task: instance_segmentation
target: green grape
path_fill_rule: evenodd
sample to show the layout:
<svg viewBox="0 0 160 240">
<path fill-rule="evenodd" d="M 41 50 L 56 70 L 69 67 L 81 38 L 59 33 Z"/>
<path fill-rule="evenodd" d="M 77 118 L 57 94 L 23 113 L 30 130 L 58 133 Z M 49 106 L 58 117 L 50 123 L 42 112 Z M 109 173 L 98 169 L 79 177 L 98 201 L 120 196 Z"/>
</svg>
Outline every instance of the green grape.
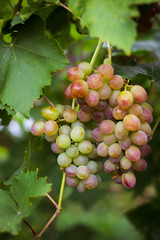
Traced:
<svg viewBox="0 0 160 240">
<path fill-rule="evenodd" d="M 78 156 L 79 154 L 79 152 L 78 147 L 74 146 L 75 145 L 70 145 L 66 150 L 66 154 L 70 157 L 74 158 Z"/>
<path fill-rule="evenodd" d="M 68 156 L 65 152 L 61 153 L 60 153 L 57 159 L 58 165 L 63 168 L 69 167 L 72 162 L 72 158 Z"/>
<path fill-rule="evenodd" d="M 57 145 L 61 148 L 64 149 L 68 148 L 70 146 L 71 142 L 70 137 L 66 135 L 62 134 L 63 135 L 59 135 L 56 140 Z"/>
<path fill-rule="evenodd" d="M 93 148 L 93 147 L 92 143 L 86 140 L 83 140 L 83 141 L 79 143 L 78 147 L 79 151 L 83 154 L 88 154 L 92 152 Z"/>
<path fill-rule="evenodd" d="M 85 135 L 85 131 L 83 127 L 79 126 L 74 127 L 71 131 L 71 135 L 70 133 L 71 139 L 75 142 L 80 142 L 84 139 Z"/>
<path fill-rule="evenodd" d="M 70 136 L 71 129 L 72 128 L 67 125 L 64 125 L 60 127 L 59 130 L 59 135 L 64 134 Z"/>
<path fill-rule="evenodd" d="M 80 154 L 76 157 L 74 158 L 73 159 L 73 163 L 77 166 L 86 165 L 87 164 L 89 159 L 88 156 Z"/>
</svg>

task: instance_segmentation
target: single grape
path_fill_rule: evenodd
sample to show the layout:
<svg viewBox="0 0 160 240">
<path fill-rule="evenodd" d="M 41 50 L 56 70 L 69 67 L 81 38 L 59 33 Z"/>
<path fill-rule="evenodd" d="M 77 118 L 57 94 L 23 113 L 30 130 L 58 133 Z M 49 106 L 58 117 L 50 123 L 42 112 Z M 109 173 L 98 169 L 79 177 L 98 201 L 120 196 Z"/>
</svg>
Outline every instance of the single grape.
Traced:
<svg viewBox="0 0 160 240">
<path fill-rule="evenodd" d="M 118 166 L 118 164 L 117 163 L 113 163 L 109 160 L 106 160 L 104 163 L 104 171 L 108 173 L 112 173 L 116 171 Z"/>
<path fill-rule="evenodd" d="M 71 88 L 72 84 L 71 84 L 66 88 L 65 93 L 65 97 L 69 99 L 73 99 L 74 97 L 71 91 Z"/>
<path fill-rule="evenodd" d="M 109 105 L 108 105 L 105 111 L 106 118 L 110 120 L 114 120 L 113 113 L 113 107 L 112 107 Z"/>
<path fill-rule="evenodd" d="M 115 127 L 115 123 L 111 120 L 103 120 L 99 125 L 99 129 L 102 134 L 109 134 L 113 132 Z"/>
<path fill-rule="evenodd" d="M 141 125 L 140 121 L 138 117 L 132 114 L 129 114 L 125 116 L 123 120 L 124 127 L 128 130 L 131 131 L 136 131 L 140 129 Z"/>
<path fill-rule="evenodd" d="M 66 149 L 66 153 L 69 157 L 73 158 L 77 157 L 79 154 L 78 146 L 77 148 L 75 145 L 71 145 Z"/>
<path fill-rule="evenodd" d="M 73 163 L 77 166 L 86 165 L 87 164 L 89 159 L 88 156 L 80 154 L 76 157 L 74 158 L 73 159 Z"/>
<path fill-rule="evenodd" d="M 54 153 L 58 154 L 64 152 L 64 149 L 60 148 L 57 144 L 56 142 L 55 142 L 51 144 L 51 149 Z"/>
<path fill-rule="evenodd" d="M 99 103 L 94 107 L 99 111 L 105 110 L 108 104 L 107 101 L 101 100 L 100 99 Z"/>
<path fill-rule="evenodd" d="M 64 106 L 60 104 L 56 104 L 55 107 L 59 112 L 60 113 L 60 117 L 64 116 L 63 115 L 63 111 L 64 113 L 65 107 Z"/>
<path fill-rule="evenodd" d="M 82 80 L 84 78 L 84 74 L 82 70 L 80 68 L 76 67 L 73 67 L 69 69 L 67 73 L 67 75 L 70 81 L 73 82 L 77 81 L 78 80 Z"/>
<path fill-rule="evenodd" d="M 72 177 L 76 177 L 76 172 L 77 166 L 76 166 L 73 164 L 72 163 L 69 167 L 65 168 L 65 171 L 66 175 L 72 178 Z"/>
<path fill-rule="evenodd" d="M 131 172 L 126 172 L 128 173 L 123 173 L 122 176 L 122 183 L 125 187 L 129 189 L 134 187 L 136 183 L 136 179 L 135 175 Z"/>
<path fill-rule="evenodd" d="M 97 90 L 98 94 L 99 94 L 99 98 L 102 100 L 106 100 L 109 99 L 110 96 L 112 91 L 110 87 L 108 86 L 109 85 L 104 83 L 101 88 Z"/>
<path fill-rule="evenodd" d="M 71 144 L 71 142 L 70 137 L 64 134 L 62 134 L 58 136 L 56 140 L 57 145 L 61 148 L 64 149 L 68 148 Z"/>
<path fill-rule="evenodd" d="M 89 168 L 86 166 L 79 166 L 76 170 L 76 176 L 80 179 L 85 179 L 89 177 Z"/>
<path fill-rule="evenodd" d="M 141 117 L 140 116 L 142 113 L 142 107 L 138 104 L 134 104 L 128 109 L 128 113 L 131 114 L 136 115 L 137 117 Z"/>
<path fill-rule="evenodd" d="M 139 171 L 144 171 L 147 167 L 147 162 L 142 158 L 141 157 L 138 161 L 133 163 L 132 166 L 134 170 Z"/>
<path fill-rule="evenodd" d="M 83 182 L 84 181 L 79 181 L 78 185 L 77 186 L 77 191 L 81 193 L 83 193 L 87 191 L 87 190 L 84 185 Z"/>
<path fill-rule="evenodd" d="M 44 131 L 46 135 L 50 136 L 55 135 L 58 131 L 58 125 L 55 121 L 51 120 L 47 121 L 44 125 Z"/>
<path fill-rule="evenodd" d="M 48 107 L 44 107 L 42 108 L 40 113 L 42 117 L 48 120 L 55 120 L 59 117 L 60 113 L 55 107 L 50 106 Z"/>
<path fill-rule="evenodd" d="M 98 169 L 98 164 L 96 162 L 91 160 L 91 161 L 88 162 L 87 167 L 88 167 L 91 174 L 97 173 Z"/>
<path fill-rule="evenodd" d="M 147 136 L 143 131 L 140 130 L 131 134 L 131 139 L 133 143 L 139 146 L 145 145 L 146 144 L 148 139 Z"/>
<path fill-rule="evenodd" d="M 119 75 L 113 75 L 113 76 L 109 81 L 109 86 L 113 89 L 115 90 L 119 90 L 123 85 L 123 78 Z"/>
<path fill-rule="evenodd" d="M 109 156 L 114 157 L 118 157 L 121 153 L 121 148 L 119 144 L 117 143 L 115 143 L 111 145 L 108 147 L 108 152 Z"/>
<path fill-rule="evenodd" d="M 132 138 L 128 137 L 122 140 L 118 140 L 118 142 L 120 146 L 122 149 L 122 150 L 126 150 L 130 147 L 132 142 L 131 143 L 131 139 Z"/>
<path fill-rule="evenodd" d="M 129 132 L 125 127 L 123 123 L 123 121 L 120 121 L 116 123 L 115 128 L 115 133 L 116 137 L 120 140 L 122 140 L 128 137 L 128 134 Z"/>
<path fill-rule="evenodd" d="M 117 106 L 118 102 L 117 104 L 118 97 L 120 93 L 120 90 L 113 90 L 112 93 L 109 98 L 109 103 L 111 107 L 113 107 Z"/>
<path fill-rule="evenodd" d="M 71 129 L 72 128 L 67 125 L 64 125 L 60 127 L 59 130 L 59 135 L 64 134 L 70 136 Z"/>
<path fill-rule="evenodd" d="M 117 142 L 117 139 L 114 133 L 110 134 L 108 134 L 103 136 L 103 140 L 106 145 L 110 145 Z"/>
<path fill-rule="evenodd" d="M 88 178 L 84 180 L 83 179 L 83 183 L 86 189 L 94 189 L 98 184 L 98 180 L 96 176 L 97 175 L 91 174 L 90 174 Z"/>
<path fill-rule="evenodd" d="M 151 152 L 151 146 L 147 144 L 144 145 L 140 147 L 141 157 L 145 157 L 149 155 Z"/>
<path fill-rule="evenodd" d="M 91 113 L 89 112 L 84 112 L 81 108 L 78 113 L 78 117 L 81 122 L 89 122 L 91 119 Z"/>
<path fill-rule="evenodd" d="M 142 108 L 142 112 L 139 118 L 141 122 L 146 122 L 150 124 L 152 123 L 153 119 L 152 112 L 149 110 L 145 108 Z"/>
<path fill-rule="evenodd" d="M 97 91 L 93 90 L 89 90 L 87 96 L 85 98 L 86 103 L 91 107 L 92 107 L 96 106 L 99 102 L 99 95 Z"/>
<path fill-rule="evenodd" d="M 118 184 L 122 184 L 122 182 L 121 175 L 116 176 L 118 177 L 114 176 L 113 181 Z"/>
<path fill-rule="evenodd" d="M 141 122 L 141 128 L 140 129 L 144 132 L 146 132 L 144 133 L 148 136 L 146 137 L 150 137 L 152 134 L 152 130 L 150 126 L 147 122 L 143 122 L 142 124 Z"/>
<path fill-rule="evenodd" d="M 67 155 L 67 154 L 63 152 L 64 153 L 60 153 L 58 156 L 57 161 L 59 166 L 63 168 L 69 167 L 72 161 L 72 158 L 68 156 Z"/>
<path fill-rule="evenodd" d="M 76 178 L 72 178 L 68 176 L 66 178 L 66 185 L 70 187 L 74 187 L 78 185 L 79 181 L 79 179 L 75 177 Z"/>
<path fill-rule="evenodd" d="M 87 140 L 91 142 L 91 143 L 95 143 L 95 141 L 93 137 L 92 130 L 88 129 L 90 130 L 86 130 L 85 135 L 85 140 Z"/>
<path fill-rule="evenodd" d="M 85 104 L 81 106 L 81 109 L 83 112 L 90 113 L 94 111 L 94 107 L 91 107 L 86 104 Z"/>
<path fill-rule="evenodd" d="M 83 154 L 88 154 L 92 152 L 93 148 L 93 147 L 92 143 L 86 140 L 83 140 L 83 141 L 79 143 L 78 147 L 79 151 Z"/>
<path fill-rule="evenodd" d="M 131 145 L 125 152 L 126 157 L 127 157 L 130 161 L 135 162 L 139 160 L 141 156 L 141 153 L 139 149 L 138 148 L 138 147 Z"/>
<path fill-rule="evenodd" d="M 74 127 L 71 131 L 71 135 L 70 133 L 71 139 L 75 142 L 79 142 L 83 141 L 83 140 L 85 136 L 85 132 L 84 128 L 80 126 L 78 126 Z"/>
<path fill-rule="evenodd" d="M 98 157 L 97 150 L 97 149 L 93 144 L 93 149 L 91 153 L 89 155 L 88 153 L 88 157 L 91 159 L 95 159 L 94 158 Z"/>
<path fill-rule="evenodd" d="M 96 122 L 101 122 L 106 119 L 105 116 L 104 112 L 100 111 L 95 111 L 91 113 L 91 118 Z"/>
<path fill-rule="evenodd" d="M 81 122 L 78 120 L 74 121 L 76 122 L 71 123 L 71 128 L 73 128 L 77 126 L 81 126 L 81 127 L 85 128 L 85 125 Z"/>
<path fill-rule="evenodd" d="M 131 92 L 124 90 L 125 91 L 121 91 L 118 96 L 117 101 L 118 104 L 121 109 L 125 110 L 131 107 L 133 103 L 133 97 L 131 93 Z"/>
<path fill-rule="evenodd" d="M 73 109 L 66 109 L 63 114 L 63 118 L 64 118 L 66 122 L 71 123 L 76 121 L 77 119 L 77 112 Z"/>
<path fill-rule="evenodd" d="M 109 156 L 109 160 L 113 163 L 119 163 L 121 158 L 123 157 L 123 152 L 121 152 L 121 154 L 116 157 L 113 157 Z"/>
<path fill-rule="evenodd" d="M 105 58 L 103 62 L 105 64 L 110 64 L 111 66 L 111 59 L 109 58 Z"/>
<path fill-rule="evenodd" d="M 113 113 L 112 111 L 113 117 L 117 120 L 122 120 L 127 114 L 126 110 L 123 110 L 119 107 L 121 106 L 116 106 L 115 108 L 114 106 Z"/>
<path fill-rule="evenodd" d="M 51 142 L 55 142 L 57 137 L 58 137 L 58 133 L 56 133 L 56 134 L 51 136 L 45 135 L 45 137 L 46 141 Z"/>
<path fill-rule="evenodd" d="M 129 170 L 131 168 L 132 164 L 132 163 L 128 158 L 127 160 L 126 156 L 123 156 L 120 160 L 120 167 L 124 170 Z"/>
<path fill-rule="evenodd" d="M 87 80 L 87 82 L 90 88 L 96 90 L 102 87 L 103 81 L 99 74 L 93 74 L 89 76 Z"/>
<path fill-rule="evenodd" d="M 94 138 L 96 142 L 103 142 L 103 135 L 100 131 L 99 128 L 95 128 L 92 133 L 93 134 L 93 138 Z"/>
<path fill-rule="evenodd" d="M 75 81 L 73 84 L 72 82 L 71 89 L 71 94 L 75 97 L 82 98 L 86 96 L 89 90 L 89 88 L 87 82 L 86 82 L 83 80 L 79 80 Z"/>
<path fill-rule="evenodd" d="M 44 134 L 44 124 L 46 124 L 42 121 L 40 120 L 35 122 L 34 122 L 31 128 L 31 130 L 32 134 L 36 136 L 40 136 Z"/>
<path fill-rule="evenodd" d="M 92 66 L 87 62 L 82 62 L 78 64 L 77 67 L 82 70 L 85 75 L 90 75 L 92 71 Z"/>
<path fill-rule="evenodd" d="M 147 98 L 147 94 L 145 89 L 141 86 L 137 85 L 134 85 L 131 89 L 130 91 L 133 96 L 135 102 L 140 103 L 145 102 Z"/>
<path fill-rule="evenodd" d="M 103 157 L 109 156 L 108 155 L 108 146 L 103 142 L 99 144 L 97 148 L 97 152 L 98 156 Z"/>
<path fill-rule="evenodd" d="M 112 78 L 113 74 L 114 74 L 114 70 L 112 66 L 109 64 L 103 64 L 101 65 L 100 65 L 98 69 L 98 73 L 100 74 L 103 79 L 108 79 Z"/>
<path fill-rule="evenodd" d="M 150 110 L 152 114 L 153 113 L 153 109 L 151 105 L 146 102 L 144 102 L 141 104 L 141 108 L 142 107 L 149 110 L 149 112 Z"/>
</svg>

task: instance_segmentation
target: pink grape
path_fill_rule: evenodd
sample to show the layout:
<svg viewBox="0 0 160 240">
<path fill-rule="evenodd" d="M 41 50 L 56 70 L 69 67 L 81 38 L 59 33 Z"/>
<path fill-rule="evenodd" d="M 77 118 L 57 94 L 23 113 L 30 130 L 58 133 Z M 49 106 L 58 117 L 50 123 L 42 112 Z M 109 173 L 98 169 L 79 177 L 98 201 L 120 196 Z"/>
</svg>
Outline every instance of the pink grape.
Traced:
<svg viewBox="0 0 160 240">
<path fill-rule="evenodd" d="M 55 142 L 57 137 L 58 137 L 58 133 L 56 133 L 56 134 L 51 136 L 45 135 L 45 137 L 46 141 L 51 142 Z"/>
<path fill-rule="evenodd" d="M 109 156 L 108 155 L 108 146 L 103 142 L 99 144 L 97 148 L 97 152 L 98 156 L 103 157 Z"/>
<path fill-rule="evenodd" d="M 60 148 L 57 144 L 56 142 L 55 142 L 51 144 L 51 149 L 54 153 L 58 154 L 64 152 L 64 149 Z"/>
<path fill-rule="evenodd" d="M 75 81 L 73 84 L 72 82 L 71 89 L 71 94 L 75 97 L 81 98 L 85 97 L 88 93 L 89 89 L 88 84 L 83 80 L 79 80 Z"/>
<path fill-rule="evenodd" d="M 103 135 L 100 131 L 99 128 L 95 128 L 92 133 L 93 134 L 93 138 L 97 141 L 95 142 L 103 142 Z"/>
<path fill-rule="evenodd" d="M 113 76 L 114 72 L 114 71 L 113 67 L 109 64 L 104 64 L 100 65 L 98 69 L 98 73 L 100 74 L 103 79 L 109 79 Z"/>
<path fill-rule="evenodd" d="M 55 135 L 58 131 L 58 125 L 55 121 L 51 120 L 47 121 L 44 125 L 44 131 L 46 135 L 50 136 Z"/>
<path fill-rule="evenodd" d="M 87 80 L 87 82 L 90 88 L 96 90 L 102 87 L 103 81 L 99 74 L 93 74 L 89 76 Z"/>
<path fill-rule="evenodd" d="M 148 136 L 146 137 L 150 137 L 152 134 L 152 130 L 150 126 L 147 122 L 143 122 L 142 124 L 141 122 L 141 128 L 140 129 L 144 132 L 146 132 L 144 133 Z"/>
<path fill-rule="evenodd" d="M 123 153 L 121 151 L 121 154 L 116 157 L 113 157 L 109 156 L 109 160 L 113 163 L 119 163 L 121 158 L 123 157 Z"/>
<path fill-rule="evenodd" d="M 136 162 L 134 162 L 132 166 L 134 170 L 139 171 L 144 171 L 147 167 L 147 162 L 142 158 L 141 158 Z"/>
<path fill-rule="evenodd" d="M 76 177 L 76 172 L 77 166 L 76 166 L 73 164 L 72 163 L 69 167 L 65 168 L 65 171 L 66 175 L 72 178 L 72 177 Z"/>
<path fill-rule="evenodd" d="M 77 190 L 79 193 L 83 193 L 87 191 L 87 190 L 84 185 L 83 182 L 84 181 L 79 181 L 78 185 L 77 186 Z"/>
<path fill-rule="evenodd" d="M 120 161 L 120 166 L 123 170 L 127 170 L 131 168 L 132 164 L 132 162 L 124 156 L 123 156 Z"/>
<path fill-rule="evenodd" d="M 115 123 L 111 120 L 103 120 L 99 125 L 99 129 L 102 134 L 109 134 L 113 132 L 115 127 Z"/>
<path fill-rule="evenodd" d="M 139 117 L 141 122 L 146 122 L 150 124 L 152 123 L 153 119 L 152 112 L 149 110 L 145 108 L 142 108 L 142 112 L 140 116 L 141 117 Z"/>
<path fill-rule="evenodd" d="M 113 114 L 113 107 L 112 107 L 109 105 L 108 105 L 105 111 L 106 118 L 110 120 L 113 120 L 114 119 Z"/>
<path fill-rule="evenodd" d="M 94 107 L 91 107 L 86 104 L 85 104 L 83 105 L 82 105 L 80 110 L 84 111 L 82 112 L 90 113 L 94 111 L 95 110 Z"/>
<path fill-rule="evenodd" d="M 105 120 L 105 116 L 104 112 L 99 111 L 95 111 L 91 113 L 91 115 L 92 119 L 96 122 L 103 122 L 101 121 Z"/>
<path fill-rule="evenodd" d="M 140 103 L 145 102 L 147 98 L 147 94 L 145 89 L 141 86 L 137 85 L 134 85 L 131 89 L 130 91 L 133 96 L 135 102 Z"/>
<path fill-rule="evenodd" d="M 78 185 L 79 181 L 79 179 L 75 177 L 76 178 L 72 178 L 68 176 L 66 178 L 66 185 L 70 187 L 74 187 Z"/>
<path fill-rule="evenodd" d="M 127 157 L 130 161 L 135 162 L 139 160 L 141 156 L 141 153 L 139 149 L 138 148 L 138 147 L 131 145 L 125 152 L 126 157 Z"/>
<path fill-rule="evenodd" d="M 130 137 L 128 137 L 122 140 L 118 140 L 119 145 L 120 145 L 123 150 L 127 150 L 131 145 L 132 142 L 131 141 Z"/>
<path fill-rule="evenodd" d="M 115 106 L 117 107 L 114 107 L 113 112 L 112 111 L 113 117 L 117 120 L 122 120 L 127 114 L 126 110 L 122 110 L 119 106 Z"/>
<path fill-rule="evenodd" d="M 118 176 L 113 178 L 113 181 L 118 184 L 122 184 L 121 174 L 120 177 L 118 174 Z"/>
<path fill-rule="evenodd" d="M 125 90 L 125 91 L 120 92 L 118 96 L 117 101 L 118 104 L 121 109 L 125 110 L 131 107 L 133 103 L 133 98 L 132 94 L 128 91 Z"/>
<path fill-rule="evenodd" d="M 77 120 L 77 112 L 73 109 L 69 108 L 71 109 L 66 109 L 63 114 L 63 118 L 64 118 L 66 122 L 71 123 Z"/>
<path fill-rule="evenodd" d="M 68 77 L 71 82 L 74 82 L 78 80 L 82 80 L 84 78 L 84 74 L 82 70 L 80 68 L 76 67 L 72 67 L 68 70 L 67 75 Z"/>
<path fill-rule="evenodd" d="M 110 161 L 111 160 L 106 160 L 104 163 L 104 171 L 108 173 L 112 173 L 116 171 L 118 166 L 118 165 L 116 162 L 115 164 Z"/>
<path fill-rule="evenodd" d="M 123 78 L 119 75 L 113 75 L 113 76 L 109 81 L 109 85 L 112 89 L 116 90 L 120 89 L 123 85 Z"/>
<path fill-rule="evenodd" d="M 89 158 L 92 159 L 98 157 L 97 150 L 97 149 L 93 144 L 93 149 L 91 153 L 89 154 L 88 155 Z"/>
<path fill-rule="evenodd" d="M 136 179 L 135 175 L 131 172 L 126 172 L 128 173 L 123 173 L 122 176 L 122 183 L 125 187 L 129 189 L 134 187 L 136 184 Z"/>
<path fill-rule="evenodd" d="M 99 111 L 105 110 L 108 104 L 107 105 L 107 101 L 100 100 L 99 103 L 94 107 Z"/>
<path fill-rule="evenodd" d="M 147 140 L 147 135 L 142 131 L 140 130 L 131 134 L 131 139 L 133 143 L 139 146 L 145 145 L 146 144 L 148 139 Z"/>
<path fill-rule="evenodd" d="M 109 99 L 110 96 L 112 91 L 110 87 L 109 88 L 108 84 L 103 84 L 101 88 L 97 90 L 98 94 L 99 94 L 99 98 L 102 100 L 106 100 Z"/>
<path fill-rule="evenodd" d="M 146 144 L 140 147 L 141 154 L 141 157 L 145 157 L 149 155 L 151 153 L 151 149 L 150 145 Z"/>
<path fill-rule="evenodd" d="M 81 108 L 78 113 L 78 117 L 81 122 L 89 122 L 91 119 L 91 113 L 89 112 L 84 112 Z"/>
<path fill-rule="evenodd" d="M 92 174 L 90 174 L 88 178 L 84 180 L 83 179 L 83 183 L 85 187 L 85 188 L 89 189 L 93 189 L 98 185 L 98 181 L 96 175 Z"/>
<path fill-rule="evenodd" d="M 138 104 L 134 104 L 128 109 L 128 113 L 131 114 L 136 115 L 138 118 L 142 113 L 142 107 Z"/>
<path fill-rule="evenodd" d="M 128 137 L 129 132 L 125 127 L 123 123 L 123 121 L 120 121 L 116 123 L 115 128 L 115 133 L 116 137 L 120 140 L 122 140 Z"/>
<path fill-rule="evenodd" d="M 117 102 L 119 94 L 120 94 L 120 91 L 118 90 L 113 90 L 112 93 L 109 98 L 109 104 L 113 107 L 117 106 L 119 104 Z"/>
<path fill-rule="evenodd" d="M 143 102 L 141 105 L 141 107 L 145 108 L 152 112 L 153 114 L 153 109 L 151 105 L 146 102 Z"/>
<path fill-rule="evenodd" d="M 40 120 L 35 122 L 34 122 L 31 128 L 31 130 L 32 134 L 36 136 L 40 136 L 44 134 L 44 124 L 46 124 L 42 121 Z"/>
<path fill-rule="evenodd" d="M 140 121 L 138 117 L 132 114 L 129 114 L 125 116 L 123 120 L 124 127 L 128 130 L 131 131 L 135 131 L 139 130 L 141 125 Z"/>
<path fill-rule="evenodd" d="M 117 142 L 117 139 L 114 133 L 110 134 L 107 134 L 103 136 L 103 141 L 106 145 L 110 145 Z"/>
<path fill-rule="evenodd" d="M 66 88 L 65 93 L 65 97 L 69 99 L 73 99 L 74 97 L 72 93 L 71 92 L 71 88 L 72 84 L 71 84 Z"/>
<path fill-rule="evenodd" d="M 78 64 L 77 67 L 82 70 L 85 75 L 90 75 L 92 71 L 92 66 L 87 62 L 82 62 Z"/>
<path fill-rule="evenodd" d="M 89 168 L 86 166 L 79 166 L 76 170 L 76 176 L 80 179 L 85 179 L 89 177 Z"/>
<path fill-rule="evenodd" d="M 121 153 L 121 148 L 119 144 L 117 143 L 115 143 L 111 145 L 108 147 L 108 152 L 109 156 L 114 157 L 118 157 Z"/>
<path fill-rule="evenodd" d="M 96 106 L 99 102 L 99 95 L 97 91 L 93 90 L 89 90 L 89 91 L 86 97 L 85 98 L 87 104 L 91 107 L 92 107 Z"/>
</svg>

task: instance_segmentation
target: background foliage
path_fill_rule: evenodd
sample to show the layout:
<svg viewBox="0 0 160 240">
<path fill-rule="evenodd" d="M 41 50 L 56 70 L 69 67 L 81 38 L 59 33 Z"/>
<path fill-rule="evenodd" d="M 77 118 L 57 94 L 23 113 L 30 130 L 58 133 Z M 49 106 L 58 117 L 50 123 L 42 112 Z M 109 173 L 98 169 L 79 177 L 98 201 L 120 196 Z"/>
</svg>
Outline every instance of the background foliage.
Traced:
<svg viewBox="0 0 160 240">
<path fill-rule="evenodd" d="M 56 209 L 43 194 L 50 192 L 52 182 L 52 190 L 51 194 L 57 201 L 59 192 L 62 173 L 56 163 L 56 156 L 51 151 L 49 143 L 44 142 L 43 138 L 31 137 L 29 132 L 32 122 L 40 118 L 39 112 L 41 107 L 48 105 L 41 95 L 45 94 L 53 103 L 70 104 L 70 101 L 64 98 L 64 91 L 68 83 L 66 75 L 68 68 L 82 61 L 90 61 L 99 38 L 110 43 L 113 51 L 112 58 L 115 73 L 118 73 L 136 83 L 143 85 L 149 93 L 151 80 L 154 80 L 152 94 L 152 103 L 154 110 L 154 125 L 160 114 L 160 60 L 160 16 L 152 10 L 157 3 L 153 0 L 136 0 L 132 1 L 110 0 L 72 0 L 60 2 L 56 0 L 18 0 L 1 1 L 0 16 L 0 28 L 1 32 L 0 43 L 0 117 L 1 121 L 0 134 L 0 239 L 11 240 L 34 239 L 31 230 L 21 221 L 24 217 L 32 226 L 37 233 L 42 229 Z M 102 174 L 102 183 L 98 189 L 92 190 L 82 195 L 66 186 L 64 193 L 63 210 L 54 222 L 43 235 L 42 239 L 53 239 L 57 240 L 66 239 L 103 240 L 107 238 L 115 240 L 125 239 L 130 240 L 160 240 L 160 155 L 159 150 L 160 140 L 159 135 L 160 125 L 156 131 L 151 142 L 152 152 L 147 158 L 148 168 L 145 172 L 137 174 L 137 184 L 133 190 L 127 190 L 120 186 L 113 183 L 107 174 Z M 107 45 L 104 44 L 96 61 L 96 65 L 100 65 L 107 56 Z"/>
</svg>

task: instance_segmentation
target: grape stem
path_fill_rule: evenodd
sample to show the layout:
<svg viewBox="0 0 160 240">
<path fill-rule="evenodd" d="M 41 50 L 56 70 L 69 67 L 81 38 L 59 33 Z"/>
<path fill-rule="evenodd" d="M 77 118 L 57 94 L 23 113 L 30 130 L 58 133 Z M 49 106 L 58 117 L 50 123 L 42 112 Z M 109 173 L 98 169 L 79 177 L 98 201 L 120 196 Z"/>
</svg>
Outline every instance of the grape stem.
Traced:
<svg viewBox="0 0 160 240">
<path fill-rule="evenodd" d="M 73 98 L 72 103 L 72 109 L 75 109 L 75 102 L 76 98 Z"/>
<path fill-rule="evenodd" d="M 10 0 L 7 0 L 9 4 L 13 11 L 14 11 L 14 8 L 11 3 Z"/>
<path fill-rule="evenodd" d="M 107 42 L 108 55 L 111 63 L 112 63 L 112 50 L 108 41 Z"/>
<path fill-rule="evenodd" d="M 60 191 L 59 196 L 58 204 L 49 196 L 51 195 L 46 194 L 46 195 L 49 199 L 54 205 L 56 208 L 56 210 L 52 217 L 50 219 L 39 234 L 36 237 L 36 239 L 38 239 L 42 236 L 45 231 L 53 221 L 60 212 L 62 209 L 62 202 L 64 189 L 65 183 L 66 175 L 65 171 L 63 171 L 63 175 L 62 178 Z"/>
<path fill-rule="evenodd" d="M 160 122 L 160 116 L 159 116 L 153 128 L 152 133 L 152 138 Z"/>
<path fill-rule="evenodd" d="M 93 68 L 94 65 L 99 52 L 103 43 L 99 38 L 98 44 L 96 48 L 92 58 L 90 62 L 91 67 Z"/>
<path fill-rule="evenodd" d="M 45 100 L 53 107 L 54 107 L 53 103 L 44 95 Z"/>
<path fill-rule="evenodd" d="M 151 104 L 151 100 L 152 96 L 153 85 L 155 81 L 153 80 L 151 80 L 151 82 L 149 92 L 149 104 Z"/>
</svg>

